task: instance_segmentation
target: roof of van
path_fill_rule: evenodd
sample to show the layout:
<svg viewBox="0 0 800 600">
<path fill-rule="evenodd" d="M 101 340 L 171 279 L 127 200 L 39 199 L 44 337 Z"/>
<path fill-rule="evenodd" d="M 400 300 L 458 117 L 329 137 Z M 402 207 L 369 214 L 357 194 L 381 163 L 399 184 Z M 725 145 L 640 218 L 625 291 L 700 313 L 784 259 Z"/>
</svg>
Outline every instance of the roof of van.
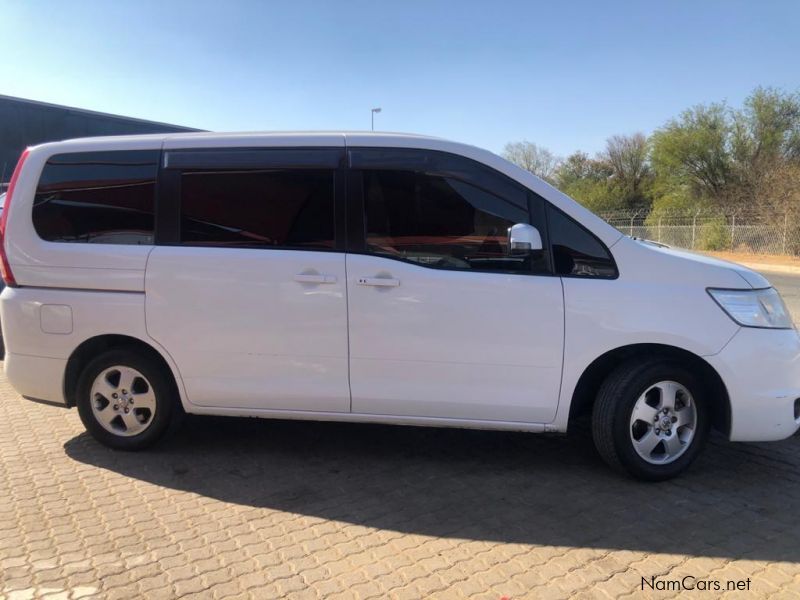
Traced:
<svg viewBox="0 0 800 600">
<path fill-rule="evenodd" d="M 421 139 L 429 139 L 444 140 L 444 138 L 427 135 L 404 132 L 365 131 L 359 130 L 290 130 L 286 131 L 272 130 L 266 131 L 224 132 L 215 132 L 205 131 L 201 132 L 171 133 L 163 134 L 167 137 L 173 138 L 190 137 L 203 137 L 226 136 L 242 135 L 265 136 L 273 135 L 280 136 L 314 136 L 318 135 L 347 136 L 351 135 L 383 137 L 397 137 Z"/>
<path fill-rule="evenodd" d="M 90 142 L 149 140 L 159 139 L 164 140 L 200 140 L 233 138 L 292 137 L 362 137 L 387 139 L 430 140 L 460 144 L 452 140 L 434 136 L 400 132 L 384 132 L 374 131 L 340 130 L 278 131 L 271 130 L 269 131 L 215 132 L 203 131 L 198 131 L 174 133 L 161 133 L 103 136 L 85 137 L 61 140 L 62 142 L 71 141 Z"/>
</svg>

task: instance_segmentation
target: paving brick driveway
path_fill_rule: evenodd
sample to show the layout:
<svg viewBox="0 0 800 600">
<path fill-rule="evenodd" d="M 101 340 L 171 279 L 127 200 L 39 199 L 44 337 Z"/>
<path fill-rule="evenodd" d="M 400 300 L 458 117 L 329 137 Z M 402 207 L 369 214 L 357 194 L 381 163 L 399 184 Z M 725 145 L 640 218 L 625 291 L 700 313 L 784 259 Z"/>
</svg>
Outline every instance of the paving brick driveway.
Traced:
<svg viewBox="0 0 800 600">
<path fill-rule="evenodd" d="M 563 438 L 518 434 L 355 425 L 192 418 L 178 435 L 148 453 L 121 453 L 103 448 L 84 434 L 76 412 L 34 404 L 18 397 L 0 374 L 0 597 L 202 598 L 299 598 L 600 597 L 641 594 L 641 577 L 679 578 L 686 574 L 723 581 L 751 578 L 751 594 L 800 597 L 800 436 L 777 444 L 734 445 L 716 439 L 689 474 L 678 481 L 646 485 L 620 478 L 603 467 L 584 433 Z M 657 598 L 675 596 L 677 592 L 647 592 Z"/>
</svg>

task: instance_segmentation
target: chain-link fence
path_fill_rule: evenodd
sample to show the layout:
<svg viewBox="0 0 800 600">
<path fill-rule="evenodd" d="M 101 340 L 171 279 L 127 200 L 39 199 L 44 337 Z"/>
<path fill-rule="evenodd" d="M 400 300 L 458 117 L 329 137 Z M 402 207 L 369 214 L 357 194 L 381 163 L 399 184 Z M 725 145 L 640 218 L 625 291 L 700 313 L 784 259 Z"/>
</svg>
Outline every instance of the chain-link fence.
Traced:
<svg viewBox="0 0 800 600">
<path fill-rule="evenodd" d="M 760 254 L 800 255 L 800 214 L 791 212 L 766 214 L 753 212 L 709 212 L 661 211 L 652 213 L 645 211 L 616 211 L 598 214 L 605 220 L 626 234 L 682 248 L 704 251 L 729 251 Z"/>
</svg>

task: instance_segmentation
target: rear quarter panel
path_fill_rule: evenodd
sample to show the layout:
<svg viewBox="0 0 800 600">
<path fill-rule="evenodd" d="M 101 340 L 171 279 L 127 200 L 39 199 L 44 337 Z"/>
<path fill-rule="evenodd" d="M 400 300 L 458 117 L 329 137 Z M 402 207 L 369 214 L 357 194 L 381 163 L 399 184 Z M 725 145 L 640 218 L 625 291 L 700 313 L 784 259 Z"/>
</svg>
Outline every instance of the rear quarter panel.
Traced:
<svg viewBox="0 0 800 600">
<path fill-rule="evenodd" d="M 42 145 L 32 148 L 20 174 L 11 204 L 4 209 L 8 212 L 5 245 L 9 263 L 19 286 L 34 286 L 110 290 L 144 291 L 144 272 L 148 254 L 152 247 L 148 245 L 127 245 L 48 242 L 40 238 L 34 228 L 31 215 L 38 182 L 47 160 L 55 154 L 112 150 L 135 150 L 160 149 L 162 142 L 161 135 L 145 138 L 127 138 L 123 136 L 116 138 L 85 140 L 75 140 Z"/>
<path fill-rule="evenodd" d="M 4 338 L 8 352 L 15 355 L 57 360 L 61 363 L 60 385 L 63 386 L 63 367 L 76 348 L 89 339 L 103 335 L 122 335 L 137 339 L 151 346 L 160 353 L 171 369 L 177 383 L 182 402 L 186 406 L 186 396 L 181 376 L 170 354 L 147 334 L 145 323 L 145 293 L 88 291 L 24 287 L 20 288 L 6 288 L 0 295 L 0 316 L 2 320 Z"/>
</svg>

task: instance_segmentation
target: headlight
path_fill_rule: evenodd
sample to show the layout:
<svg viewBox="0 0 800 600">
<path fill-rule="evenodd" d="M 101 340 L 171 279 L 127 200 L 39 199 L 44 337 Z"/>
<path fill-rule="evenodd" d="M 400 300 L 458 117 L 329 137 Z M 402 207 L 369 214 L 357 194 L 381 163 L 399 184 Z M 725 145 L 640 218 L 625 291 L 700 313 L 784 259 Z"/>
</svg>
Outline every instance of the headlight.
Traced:
<svg viewBox="0 0 800 600">
<path fill-rule="evenodd" d="M 709 288 L 708 292 L 717 303 L 734 321 L 743 326 L 765 328 L 779 328 L 784 329 L 793 328 L 793 323 L 783 302 L 778 292 L 773 288 L 750 290 L 737 290 L 715 289 Z"/>
</svg>

